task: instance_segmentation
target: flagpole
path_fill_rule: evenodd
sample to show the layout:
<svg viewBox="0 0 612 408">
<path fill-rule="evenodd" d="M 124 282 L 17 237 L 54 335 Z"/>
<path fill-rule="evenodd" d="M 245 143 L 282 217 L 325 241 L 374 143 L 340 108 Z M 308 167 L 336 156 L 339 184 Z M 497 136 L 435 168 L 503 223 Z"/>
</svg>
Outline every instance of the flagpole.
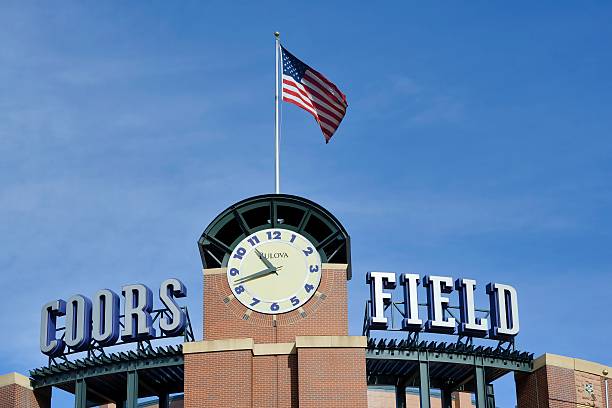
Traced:
<svg viewBox="0 0 612 408">
<path fill-rule="evenodd" d="M 280 156 L 279 145 L 280 141 L 279 108 L 279 66 L 280 44 L 280 32 L 274 32 L 275 40 L 275 47 L 276 51 L 275 60 L 275 76 L 276 80 L 275 95 L 275 193 L 280 194 Z"/>
</svg>

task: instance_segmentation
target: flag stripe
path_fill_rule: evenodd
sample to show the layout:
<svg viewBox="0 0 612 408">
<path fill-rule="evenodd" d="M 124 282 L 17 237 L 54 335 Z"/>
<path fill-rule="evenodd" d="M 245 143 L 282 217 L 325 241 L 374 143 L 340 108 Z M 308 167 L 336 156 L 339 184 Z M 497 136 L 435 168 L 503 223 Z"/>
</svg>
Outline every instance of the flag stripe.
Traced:
<svg viewBox="0 0 612 408">
<path fill-rule="evenodd" d="M 309 112 L 318 123 L 327 143 L 331 138 L 344 118 L 348 105 L 345 95 L 330 81 L 324 76 L 301 61 L 281 46 L 282 66 L 282 100 L 295 105 Z"/>
<path fill-rule="evenodd" d="M 337 127 L 341 121 L 342 117 L 335 113 L 327 109 L 319 103 L 317 99 L 313 98 L 304 91 L 301 90 L 299 84 L 296 84 L 295 82 L 283 79 L 283 92 L 289 92 L 293 95 L 300 98 L 304 103 L 312 108 L 316 111 L 318 116 L 328 119 L 331 126 Z M 299 94 L 294 93 L 297 91 Z"/>
<path fill-rule="evenodd" d="M 343 110 L 339 110 L 336 106 L 329 104 L 329 100 L 324 98 L 317 92 L 312 89 L 306 84 L 304 87 L 308 94 L 309 98 L 321 106 L 327 109 L 334 114 L 340 119 L 344 116 L 345 112 Z"/>
<path fill-rule="evenodd" d="M 303 81 L 306 81 L 311 84 L 312 87 L 316 87 L 320 92 L 325 94 L 331 100 L 338 105 L 344 109 L 345 105 L 344 100 L 336 94 L 335 95 L 333 89 L 319 82 L 316 76 L 312 75 L 310 71 L 307 71 L 304 76 Z"/>
<path fill-rule="evenodd" d="M 328 109 L 333 112 L 340 118 L 344 116 L 345 112 L 344 108 L 341 108 L 337 105 L 333 103 L 327 98 L 319 93 L 316 89 L 311 87 L 308 82 L 304 81 L 304 90 L 308 93 L 310 98 L 316 98 L 319 103 L 324 106 Z"/>
<path fill-rule="evenodd" d="M 347 105 L 345 95 L 332 83 L 320 73 L 313 69 L 309 69 L 307 75 L 313 78 L 318 82 L 324 87 L 328 88 L 333 95 L 344 105 Z"/>
<path fill-rule="evenodd" d="M 316 112 L 313 107 L 307 104 L 299 95 L 299 94 L 293 91 L 289 90 L 285 90 L 283 97 L 283 100 L 287 99 L 293 101 L 297 104 L 305 109 L 315 116 L 316 119 L 318 119 Z"/>
<path fill-rule="evenodd" d="M 306 94 L 293 84 L 284 84 L 283 86 L 283 90 L 289 92 L 293 92 L 294 96 L 298 97 L 307 105 L 313 109 L 315 109 L 315 108 L 310 99 Z"/>
<path fill-rule="evenodd" d="M 305 89 L 303 85 L 294 81 L 291 77 L 285 77 L 284 75 L 283 80 L 283 86 L 287 85 L 290 86 L 294 87 L 302 96 L 308 99 L 310 98 Z"/>
<path fill-rule="evenodd" d="M 283 86 L 288 85 L 292 86 L 299 91 L 302 96 L 309 99 L 316 108 L 321 110 L 327 114 L 333 117 L 339 123 L 344 115 L 344 112 L 338 112 L 332 107 L 317 99 L 312 97 L 312 96 L 307 89 L 307 86 L 300 84 L 296 83 L 291 77 L 287 77 L 283 76 Z"/>
<path fill-rule="evenodd" d="M 307 111 L 308 112 L 318 121 L 318 119 L 316 115 L 317 114 L 305 105 L 303 103 L 300 99 L 290 95 L 289 96 L 285 96 L 283 97 L 283 101 L 291 103 Z"/>
<path fill-rule="evenodd" d="M 330 87 L 320 83 L 317 77 L 313 75 L 310 71 L 306 71 L 304 82 L 305 81 L 310 83 L 312 87 L 315 87 L 320 90 L 320 92 L 324 94 L 332 101 L 336 104 L 343 110 L 347 106 L 343 98 L 334 93 L 335 91 Z"/>
</svg>

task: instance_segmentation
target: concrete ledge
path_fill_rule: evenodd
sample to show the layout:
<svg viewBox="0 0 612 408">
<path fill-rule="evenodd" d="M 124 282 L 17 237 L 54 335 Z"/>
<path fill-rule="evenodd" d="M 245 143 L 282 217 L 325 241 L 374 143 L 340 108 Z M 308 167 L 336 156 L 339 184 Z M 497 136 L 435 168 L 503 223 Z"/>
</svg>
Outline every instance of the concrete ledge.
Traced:
<svg viewBox="0 0 612 408">
<path fill-rule="evenodd" d="M 227 268 L 223 267 L 224 268 L 215 268 L 203 269 L 203 276 L 212 275 L 226 274 Z"/>
<path fill-rule="evenodd" d="M 367 348 L 367 338 L 364 336 L 298 336 L 295 343 L 267 343 L 255 344 L 252 338 L 233 339 L 215 340 L 183 343 L 183 354 L 190 354 L 216 352 L 230 351 L 251 350 L 254 356 L 273 355 L 282 355 L 295 354 L 298 348 Z"/>
<path fill-rule="evenodd" d="M 2 387 L 15 384 L 20 386 L 31 390 L 32 388 L 30 384 L 30 379 L 24 375 L 14 372 L 3 375 L 0 375 L 0 387 Z"/>
<path fill-rule="evenodd" d="M 367 347 L 367 338 L 364 336 L 296 336 L 296 348 L 365 348 Z"/>
<path fill-rule="evenodd" d="M 612 378 L 612 368 L 605 365 L 580 359 L 547 353 L 535 359 L 533 365 L 534 371 L 547 365 L 564 368 L 596 375 L 608 378 Z M 603 373 L 607 371 L 607 375 Z"/>
<path fill-rule="evenodd" d="M 230 351 L 249 350 L 253 350 L 254 342 L 253 338 L 244 338 L 241 339 L 213 340 L 209 341 L 189 342 L 183 343 L 183 354 L 205 353 L 210 352 Z"/>
<path fill-rule="evenodd" d="M 580 359 L 575 359 L 575 370 L 587 373 L 596 374 L 601 375 L 599 376 L 604 376 L 603 372 L 607 370 L 606 378 L 612 378 L 612 367 L 601 364 Z"/>
<path fill-rule="evenodd" d="M 332 263 L 322 263 L 322 269 L 327 270 L 336 270 L 346 272 L 348 268 L 348 264 Z"/>
<path fill-rule="evenodd" d="M 257 356 L 264 355 L 283 355 L 296 354 L 297 352 L 295 343 L 291 342 L 292 343 L 274 343 L 254 344 L 253 355 Z"/>
</svg>

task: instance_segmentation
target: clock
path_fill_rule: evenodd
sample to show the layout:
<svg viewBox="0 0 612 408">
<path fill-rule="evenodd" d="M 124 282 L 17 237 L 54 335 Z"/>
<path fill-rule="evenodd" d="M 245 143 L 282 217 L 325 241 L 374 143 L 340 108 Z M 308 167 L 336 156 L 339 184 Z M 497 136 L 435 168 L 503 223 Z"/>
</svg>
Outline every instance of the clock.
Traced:
<svg viewBox="0 0 612 408">
<path fill-rule="evenodd" d="M 311 241 L 299 233 L 284 228 L 271 228 L 258 231 L 247 236 L 234 247 L 227 262 L 227 282 L 237 300 L 253 311 L 266 314 L 279 314 L 289 312 L 303 306 L 315 293 L 321 281 L 322 268 L 320 255 Z"/>
</svg>

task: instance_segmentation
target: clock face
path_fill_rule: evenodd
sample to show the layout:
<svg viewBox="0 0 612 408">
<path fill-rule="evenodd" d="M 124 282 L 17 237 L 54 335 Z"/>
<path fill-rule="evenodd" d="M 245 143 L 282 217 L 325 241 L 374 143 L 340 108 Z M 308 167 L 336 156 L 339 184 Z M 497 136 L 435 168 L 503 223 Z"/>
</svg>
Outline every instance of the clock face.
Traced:
<svg viewBox="0 0 612 408">
<path fill-rule="evenodd" d="M 230 255 L 227 266 L 227 279 L 232 292 L 243 305 L 254 311 L 267 314 L 278 314 L 288 312 L 303 306 L 315 293 L 321 281 L 321 261 L 320 256 L 314 245 L 306 238 L 298 233 L 286 229 L 274 228 L 259 231 L 247 237 L 236 246 Z"/>
</svg>

